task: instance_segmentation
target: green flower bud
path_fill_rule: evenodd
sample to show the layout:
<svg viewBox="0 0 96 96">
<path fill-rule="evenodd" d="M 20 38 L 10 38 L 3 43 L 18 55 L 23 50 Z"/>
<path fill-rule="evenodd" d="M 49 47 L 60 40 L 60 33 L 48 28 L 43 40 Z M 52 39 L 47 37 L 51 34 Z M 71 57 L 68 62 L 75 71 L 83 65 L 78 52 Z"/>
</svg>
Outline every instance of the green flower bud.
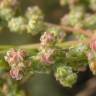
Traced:
<svg viewBox="0 0 96 96">
<path fill-rule="evenodd" d="M 67 87 L 72 87 L 76 82 L 77 78 L 77 74 L 73 72 L 71 67 L 65 66 L 61 66 L 57 67 L 55 74 L 56 80 L 58 80 L 62 86 Z"/>
<path fill-rule="evenodd" d="M 1 0 L 0 3 L 0 8 L 9 7 L 16 7 L 18 4 L 18 0 Z"/>
<path fill-rule="evenodd" d="M 26 96 L 24 92 L 23 91 L 19 91 L 21 92 L 16 93 L 16 96 Z"/>
<path fill-rule="evenodd" d="M 64 40 L 65 35 L 66 36 L 63 30 L 57 27 L 50 27 L 52 28 L 48 28 L 47 31 L 48 32 L 52 33 L 55 37 L 57 42 Z"/>
<path fill-rule="evenodd" d="M 60 0 L 60 5 L 63 6 L 67 5 L 68 4 L 68 0 Z"/>
<path fill-rule="evenodd" d="M 81 27 L 82 25 L 82 20 L 84 17 L 84 7 L 82 6 L 77 6 L 75 7 L 70 11 L 68 19 L 69 23 L 69 25 L 74 26 L 80 27 L 79 26 Z"/>
<path fill-rule="evenodd" d="M 30 20 L 30 18 L 34 17 L 35 19 L 35 16 L 39 17 L 39 19 L 44 19 L 44 16 L 42 12 L 38 6 L 33 6 L 35 7 L 28 7 L 25 14 L 26 18 Z"/>
<path fill-rule="evenodd" d="M 90 2 L 89 7 L 94 11 L 96 11 L 96 0 L 89 0 L 89 4 Z"/>
<path fill-rule="evenodd" d="M 20 16 L 18 17 L 13 18 L 8 22 L 8 26 L 10 30 L 10 31 L 15 32 L 24 32 L 26 29 L 26 19 Z"/>
<path fill-rule="evenodd" d="M 96 14 L 92 15 L 90 15 L 90 14 L 86 16 L 84 22 L 84 28 L 90 29 L 94 29 L 92 30 L 96 29 Z"/>
<path fill-rule="evenodd" d="M 42 11 L 37 7 L 29 7 L 28 10 L 27 10 L 25 15 L 28 20 L 27 31 L 27 32 L 32 34 L 35 35 L 39 33 L 40 32 L 44 31 L 45 27 L 46 29 L 44 22 L 44 17 Z"/>
<path fill-rule="evenodd" d="M 13 9 L 11 8 L 6 8 L 8 7 L 4 8 L 0 8 L 0 18 L 6 21 L 9 21 L 14 15 L 15 14 Z"/>
</svg>

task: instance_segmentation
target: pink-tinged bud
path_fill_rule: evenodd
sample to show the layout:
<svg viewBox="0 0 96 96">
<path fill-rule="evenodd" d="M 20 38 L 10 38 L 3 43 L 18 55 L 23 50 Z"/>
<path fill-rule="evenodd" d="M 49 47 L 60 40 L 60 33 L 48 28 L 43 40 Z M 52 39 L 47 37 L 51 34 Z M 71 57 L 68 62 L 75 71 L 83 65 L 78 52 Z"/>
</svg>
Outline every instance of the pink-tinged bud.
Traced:
<svg viewBox="0 0 96 96">
<path fill-rule="evenodd" d="M 42 62 L 48 64 L 52 64 L 53 62 L 50 57 L 49 55 L 43 54 L 40 59 L 41 59 Z"/>
<path fill-rule="evenodd" d="M 40 54 L 40 61 L 46 64 L 53 64 L 54 63 L 53 58 L 53 54 L 54 50 L 50 49 Z"/>
<path fill-rule="evenodd" d="M 93 74 L 96 74 L 96 61 L 92 61 L 89 65 L 89 67 Z"/>
<path fill-rule="evenodd" d="M 18 63 L 23 61 L 25 56 L 26 56 L 26 55 L 25 51 L 21 50 L 12 49 L 10 50 L 6 53 L 5 60 L 6 61 L 10 64 L 18 64 Z"/>
<path fill-rule="evenodd" d="M 69 16 L 68 15 L 64 15 L 61 20 L 61 24 L 64 25 L 68 25 L 70 23 L 68 22 Z"/>
<path fill-rule="evenodd" d="M 27 56 L 25 51 L 18 49 L 19 50 L 13 49 L 9 50 L 6 54 L 5 59 L 5 61 L 7 61 L 11 69 L 10 71 L 10 75 L 13 79 L 20 80 L 21 80 L 23 76 L 22 73 L 25 67 L 26 62 L 25 64 L 24 59 L 26 56 Z"/>
<path fill-rule="evenodd" d="M 19 68 L 12 68 L 10 71 L 10 75 L 13 79 L 20 80 L 21 80 L 23 76 L 24 75 L 20 74 L 20 72 Z"/>
<path fill-rule="evenodd" d="M 55 37 L 53 33 L 47 32 L 45 32 L 41 37 L 40 39 L 42 47 L 43 46 L 44 46 L 48 44 L 53 43 L 55 41 Z"/>
<path fill-rule="evenodd" d="M 89 61 L 92 61 L 90 60 L 94 59 L 94 54 L 91 52 L 90 51 L 87 55 Z"/>
<path fill-rule="evenodd" d="M 90 49 L 91 47 L 92 51 L 96 51 L 96 39 L 93 39 L 90 44 Z"/>
</svg>

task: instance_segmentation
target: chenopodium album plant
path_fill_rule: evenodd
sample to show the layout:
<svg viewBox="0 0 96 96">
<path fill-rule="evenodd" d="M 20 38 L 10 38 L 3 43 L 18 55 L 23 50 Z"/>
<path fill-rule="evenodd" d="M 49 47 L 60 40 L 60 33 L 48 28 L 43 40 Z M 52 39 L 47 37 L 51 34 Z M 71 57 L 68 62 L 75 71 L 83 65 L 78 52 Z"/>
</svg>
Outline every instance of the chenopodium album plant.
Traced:
<svg viewBox="0 0 96 96">
<path fill-rule="evenodd" d="M 88 65 L 93 74 L 95 74 L 96 72 L 95 58 L 96 44 L 95 45 L 96 39 L 91 41 L 90 46 L 86 44 L 82 43 L 75 44 L 71 45 L 72 44 L 61 46 L 59 41 L 59 44 L 57 40 L 62 38 L 59 36 L 60 30 L 59 33 L 56 33 L 54 32 L 52 27 L 52 32 L 51 30 L 43 33 L 43 34 L 40 39 L 40 44 L 36 45 L 35 45 L 34 49 L 31 49 L 30 51 L 18 48 L 14 48 L 10 49 L 6 52 L 3 52 L 6 54 L 3 54 L 3 58 L 2 58 L 6 64 L 8 68 L 7 67 L 7 71 L 11 77 L 12 78 L 16 80 L 22 80 L 29 74 L 42 73 L 46 73 L 48 74 L 52 72 L 57 81 L 59 81 L 62 86 L 68 87 L 72 87 L 76 82 L 78 77 L 78 73 L 82 71 L 82 72 L 86 70 L 86 69 Z"/>
<path fill-rule="evenodd" d="M 94 31 L 96 23 L 95 15 L 90 14 L 86 13 L 86 9 L 84 6 L 85 2 L 82 6 L 82 2 L 77 6 L 72 6 L 76 3 L 77 4 L 79 0 L 72 0 L 75 1 L 70 3 L 70 2 L 66 0 L 61 0 L 61 4 L 63 2 L 64 5 L 68 4 L 72 4 L 71 8 L 69 13 L 65 15 L 61 21 L 61 26 L 56 25 L 54 24 L 46 23 L 44 20 L 44 16 L 42 12 L 37 6 L 33 7 L 28 7 L 24 14 L 23 15 L 19 14 L 18 16 L 18 7 L 16 7 L 18 4 L 17 0 L 4 0 L 0 2 L 0 29 L 1 31 L 6 28 L 10 30 L 11 32 L 26 33 L 33 35 L 41 34 L 40 40 L 40 44 L 32 44 L 32 46 L 18 46 L 10 48 L 11 47 L 3 48 L 3 46 L 0 50 L 0 86 L 0 96 L 2 95 L 9 96 L 25 96 L 25 94 L 23 90 L 19 88 L 18 90 L 19 84 L 18 84 L 12 80 L 22 81 L 22 82 L 26 81 L 26 78 L 30 78 L 32 75 L 37 73 L 42 74 L 42 73 L 49 74 L 51 73 L 60 84 L 65 87 L 71 87 L 75 84 L 76 84 L 79 74 L 79 72 L 84 72 L 89 67 L 93 74 L 96 75 L 96 39 L 95 32 L 91 33 L 80 29 L 81 28 L 90 29 Z M 79 36 L 79 40 L 77 37 L 76 40 L 78 41 L 66 41 L 65 38 L 68 31 L 72 31 L 76 34 L 71 34 L 75 37 Z M 89 6 L 88 7 L 93 9 L 91 5 L 96 3 L 91 3 L 95 1 L 94 0 L 90 0 Z M 13 89 L 12 84 L 16 84 Z M 94 7 L 94 11 L 95 11 L 95 7 Z M 7 77 L 8 79 L 5 78 Z"/>
</svg>

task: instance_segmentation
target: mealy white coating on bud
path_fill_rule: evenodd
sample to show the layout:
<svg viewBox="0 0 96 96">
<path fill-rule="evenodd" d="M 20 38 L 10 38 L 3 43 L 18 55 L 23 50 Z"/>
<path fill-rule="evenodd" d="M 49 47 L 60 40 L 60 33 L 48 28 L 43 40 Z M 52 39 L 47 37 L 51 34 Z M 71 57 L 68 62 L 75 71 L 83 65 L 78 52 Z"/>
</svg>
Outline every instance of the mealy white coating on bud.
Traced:
<svg viewBox="0 0 96 96">
<path fill-rule="evenodd" d="M 42 50 L 38 55 L 39 60 L 43 63 L 48 64 L 53 64 L 54 62 L 53 57 L 54 53 L 54 49 L 48 49 L 46 50 Z"/>
<path fill-rule="evenodd" d="M 45 33 L 41 36 L 40 40 L 41 42 L 41 46 L 45 46 L 53 44 L 55 41 L 55 37 L 53 33 L 47 32 L 43 32 Z"/>
<path fill-rule="evenodd" d="M 9 29 L 13 32 L 23 32 L 27 29 L 26 26 L 26 19 L 20 16 L 18 17 L 12 18 L 8 23 L 8 25 Z"/>
<path fill-rule="evenodd" d="M 10 67 L 10 75 L 13 79 L 20 80 L 22 79 L 23 75 L 22 73 L 24 68 L 25 68 L 25 66 L 24 59 L 27 55 L 25 51 L 20 49 L 17 50 L 12 48 L 13 49 L 11 49 L 7 52 L 5 57 L 5 61 L 8 62 L 8 63 Z"/>
</svg>

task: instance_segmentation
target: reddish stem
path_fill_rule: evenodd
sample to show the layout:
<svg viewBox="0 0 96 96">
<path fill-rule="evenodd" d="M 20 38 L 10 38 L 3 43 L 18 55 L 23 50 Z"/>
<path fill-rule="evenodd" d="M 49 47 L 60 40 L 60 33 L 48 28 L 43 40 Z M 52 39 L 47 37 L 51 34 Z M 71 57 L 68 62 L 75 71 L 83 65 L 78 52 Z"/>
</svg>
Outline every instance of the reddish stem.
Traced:
<svg viewBox="0 0 96 96">
<path fill-rule="evenodd" d="M 92 32 L 87 31 L 79 28 L 78 29 L 76 28 L 71 27 L 67 26 L 62 25 L 64 26 L 60 25 L 59 25 L 48 23 L 46 24 L 50 27 L 51 26 L 55 26 L 62 29 L 67 32 L 71 32 L 70 33 L 72 32 L 77 33 L 77 32 L 82 34 L 90 38 L 91 37 L 93 36 Z"/>
<path fill-rule="evenodd" d="M 66 26 L 62 26 L 60 27 L 68 32 L 72 32 L 77 33 L 77 32 L 82 34 L 88 37 L 92 37 L 93 36 L 92 32 L 86 31 L 82 29 L 78 28 L 78 29 Z"/>
</svg>

